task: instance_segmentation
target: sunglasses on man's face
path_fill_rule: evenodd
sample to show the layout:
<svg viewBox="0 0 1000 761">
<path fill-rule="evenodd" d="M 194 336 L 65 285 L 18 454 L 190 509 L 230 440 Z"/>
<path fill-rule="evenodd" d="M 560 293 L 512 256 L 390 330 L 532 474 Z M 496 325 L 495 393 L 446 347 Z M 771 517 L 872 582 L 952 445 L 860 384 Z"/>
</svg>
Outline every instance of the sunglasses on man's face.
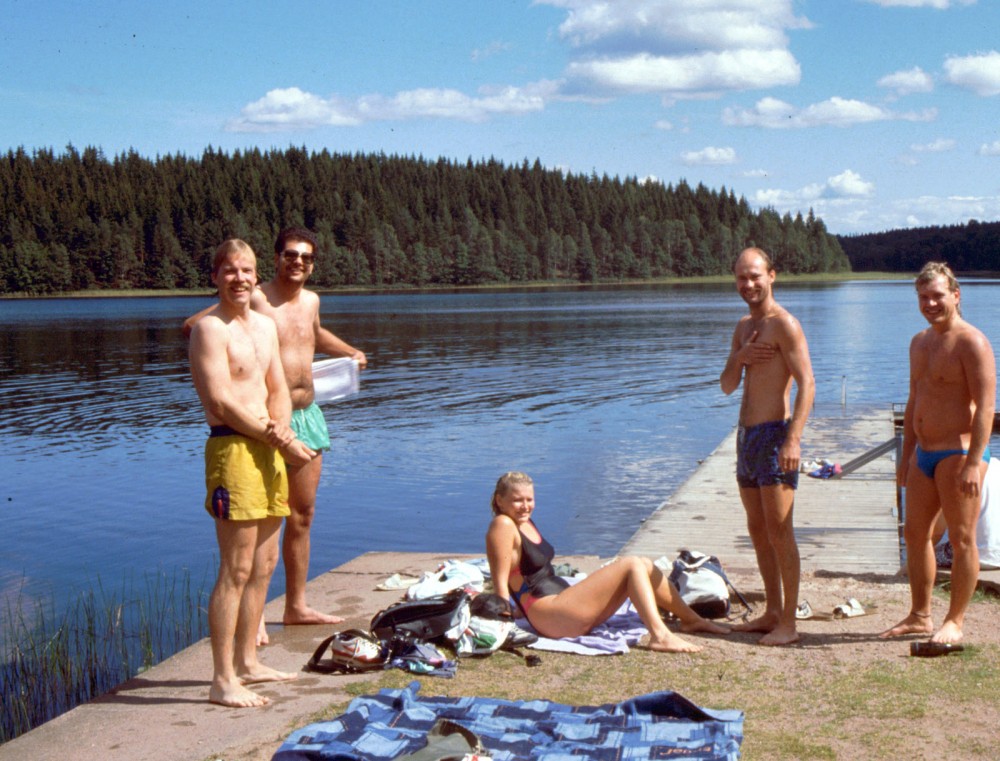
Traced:
<svg viewBox="0 0 1000 761">
<path fill-rule="evenodd" d="M 301 258 L 302 263 L 307 266 L 313 264 L 315 260 L 315 254 L 303 253 L 293 249 L 289 249 L 281 252 L 281 257 L 287 262 L 293 262 Z"/>
</svg>

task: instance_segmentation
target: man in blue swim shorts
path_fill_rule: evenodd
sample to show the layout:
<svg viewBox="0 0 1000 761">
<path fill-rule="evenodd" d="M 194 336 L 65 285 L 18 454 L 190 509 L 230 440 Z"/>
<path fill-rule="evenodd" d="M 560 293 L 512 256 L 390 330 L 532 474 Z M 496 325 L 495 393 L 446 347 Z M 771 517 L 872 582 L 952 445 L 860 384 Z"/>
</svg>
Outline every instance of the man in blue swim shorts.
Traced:
<svg viewBox="0 0 1000 761">
<path fill-rule="evenodd" d="M 743 385 L 737 440 L 737 482 L 764 587 L 767 608 L 760 617 L 734 628 L 738 630 L 764 632 L 760 644 L 773 646 L 793 643 L 799 639 L 795 620 L 800 580 L 800 564 L 792 517 L 801 453 L 801 438 L 814 397 L 814 383 L 807 343 L 799 322 L 775 301 L 772 288 L 777 274 L 768 255 L 759 248 L 744 249 L 733 266 L 737 289 L 749 308 L 749 314 L 737 322 L 725 368 L 720 375 L 720 386 L 727 396 Z M 797 390 L 793 407 L 790 392 L 794 381 Z"/>
<path fill-rule="evenodd" d="M 286 593 L 282 624 L 335 624 L 343 621 L 341 617 L 313 609 L 306 601 L 310 551 L 310 530 L 315 515 L 316 497 L 323 463 L 322 452 L 330 448 L 330 438 L 322 411 L 314 401 L 312 362 L 317 352 L 336 357 L 352 357 L 364 368 L 367 361 L 364 353 L 348 344 L 320 325 L 318 294 L 304 288 L 314 268 L 318 245 L 313 232 L 302 228 L 293 227 L 280 230 L 275 242 L 275 276 L 254 291 L 251 301 L 251 309 L 273 319 L 277 327 L 280 354 L 293 409 L 291 427 L 298 439 L 320 454 L 305 465 L 288 464 L 289 507 L 291 512 L 285 521 L 282 551 L 286 577 Z M 268 635 L 262 619 L 258 635 L 259 644 L 268 643 Z M 203 312 L 188 319 L 185 324 L 186 330 L 201 318 Z"/>
<path fill-rule="evenodd" d="M 747 427 L 739 426 L 737 434 L 737 479 L 739 487 L 752 489 L 780 484 L 785 484 L 796 490 L 798 482 L 798 470 L 785 471 L 779 463 L 779 452 L 787 437 L 789 420 L 766 422 Z"/>
<path fill-rule="evenodd" d="M 317 455 L 294 436 L 290 427 L 291 401 L 281 362 L 276 326 L 272 320 L 251 310 L 250 304 L 256 281 L 256 260 L 252 249 L 241 240 L 229 240 L 218 247 L 213 264 L 212 281 L 219 289 L 219 303 L 205 314 L 191 332 L 190 359 L 192 378 L 212 431 L 205 448 L 206 508 L 214 520 L 219 552 L 219 573 L 209 601 L 208 614 L 213 665 L 209 701 L 229 707 L 259 707 L 271 702 L 268 698 L 248 688 L 247 684 L 291 680 L 297 675 L 266 667 L 257 659 L 257 628 L 278 554 L 278 540 L 282 517 L 288 514 L 286 464 L 304 468 Z"/>
<path fill-rule="evenodd" d="M 930 326 L 913 337 L 910 346 L 910 389 L 904 417 L 903 448 L 897 471 L 897 483 L 905 489 L 904 524 L 911 603 L 909 614 L 879 636 L 887 638 L 913 634 L 931 634 L 931 641 L 944 644 L 962 642 L 965 614 L 978 580 L 979 557 L 975 531 L 981 507 L 982 483 L 991 457 L 988 445 L 994 422 L 996 384 L 994 354 L 987 337 L 961 317 L 960 286 L 950 268 L 941 262 L 927 262 L 915 280 L 919 309 Z M 953 550 L 950 601 L 942 626 L 935 632 L 932 616 L 932 590 L 937 571 L 932 538 L 938 515 L 944 516 Z"/>
</svg>

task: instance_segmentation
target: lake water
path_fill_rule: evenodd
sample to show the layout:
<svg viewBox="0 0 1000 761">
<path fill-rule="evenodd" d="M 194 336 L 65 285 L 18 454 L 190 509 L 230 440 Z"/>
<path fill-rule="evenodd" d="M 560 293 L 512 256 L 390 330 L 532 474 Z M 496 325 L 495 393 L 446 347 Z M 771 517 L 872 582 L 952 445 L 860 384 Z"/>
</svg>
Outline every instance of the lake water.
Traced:
<svg viewBox="0 0 1000 761">
<path fill-rule="evenodd" d="M 313 537 L 313 576 L 368 550 L 481 552 L 492 485 L 503 470 L 524 469 L 536 480 L 539 523 L 560 552 L 613 554 L 735 425 L 740 395 L 724 397 L 717 384 L 735 323 L 746 308 L 731 286 L 686 285 L 625 288 L 323 296 L 322 322 L 369 354 L 360 395 L 324 406 L 334 440 L 325 460 Z M 202 448 L 208 430 L 189 378 L 181 320 L 211 302 L 205 297 L 124 299 L 0 300 L 0 429 L 4 444 L 0 485 L 0 601 L 56 598 L 147 573 L 189 569 L 196 578 L 214 574 L 215 539 L 203 502 Z M 803 323 L 813 356 L 818 413 L 843 414 L 906 400 L 908 338 L 924 326 L 910 281 L 776 287 L 777 298 Z M 1000 346 L 1000 285 L 994 281 L 969 283 L 962 292 L 965 315 Z M 280 567 L 270 593 L 284 589 Z"/>
</svg>

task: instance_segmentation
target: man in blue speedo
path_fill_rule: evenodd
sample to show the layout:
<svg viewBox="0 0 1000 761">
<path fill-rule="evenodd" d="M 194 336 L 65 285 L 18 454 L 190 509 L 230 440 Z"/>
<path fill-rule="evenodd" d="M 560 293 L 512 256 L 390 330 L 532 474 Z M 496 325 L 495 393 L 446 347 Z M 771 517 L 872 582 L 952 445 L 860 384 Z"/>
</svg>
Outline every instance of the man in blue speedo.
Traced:
<svg viewBox="0 0 1000 761">
<path fill-rule="evenodd" d="M 772 289 L 776 273 L 769 256 L 760 248 L 748 248 L 741 253 L 733 267 L 738 292 L 749 307 L 749 314 L 738 321 L 731 341 L 731 350 L 719 382 L 724 393 L 730 394 L 743 384 L 737 446 L 737 482 L 765 591 L 766 609 L 760 617 L 737 627 L 733 630 L 765 632 L 759 644 L 775 646 L 789 644 L 798 640 L 795 614 L 798 603 L 800 560 L 793 527 L 792 515 L 801 454 L 800 441 L 813 400 L 815 387 L 807 343 L 799 322 L 774 300 Z M 790 402 L 792 381 L 797 387 L 794 408 Z"/>
<path fill-rule="evenodd" d="M 964 616 L 977 583 L 979 566 L 976 527 L 981 505 L 981 488 L 990 457 L 988 444 L 994 421 L 996 374 L 993 351 L 985 336 L 961 317 L 960 287 L 949 267 L 942 263 L 927 262 L 915 281 L 919 307 L 930 326 L 912 338 L 910 349 L 910 385 L 904 420 L 903 452 L 897 468 L 897 482 L 906 488 L 904 536 L 907 548 L 907 565 L 911 594 L 911 610 L 903 620 L 880 635 L 884 638 L 913 634 L 932 634 L 931 641 L 947 645 L 962 641 Z M 949 608 L 941 628 L 934 632 L 931 598 L 936 569 L 932 540 L 933 527 L 939 514 L 943 514 L 954 551 Z"/>
</svg>

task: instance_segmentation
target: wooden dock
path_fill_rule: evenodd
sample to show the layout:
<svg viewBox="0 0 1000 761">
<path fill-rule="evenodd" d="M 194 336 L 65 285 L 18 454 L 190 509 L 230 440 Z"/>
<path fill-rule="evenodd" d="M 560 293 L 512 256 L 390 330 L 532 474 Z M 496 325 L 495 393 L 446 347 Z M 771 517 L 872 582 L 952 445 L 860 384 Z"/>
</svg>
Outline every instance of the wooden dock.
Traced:
<svg viewBox="0 0 1000 761">
<path fill-rule="evenodd" d="M 794 510 L 794 521 L 803 570 L 850 574 L 895 575 L 900 572 L 900 550 L 895 481 L 895 448 L 891 448 L 839 479 L 815 479 L 801 473 Z M 624 547 L 621 553 L 673 558 L 681 547 L 717 555 L 726 569 L 753 571 L 757 565 L 735 479 L 735 448 L 736 432 L 735 428 L 678 490 L 640 528 Z M 842 465 L 859 458 L 895 438 L 893 410 L 888 409 L 859 415 L 811 417 L 804 432 L 803 460 L 831 460 Z"/>
</svg>

